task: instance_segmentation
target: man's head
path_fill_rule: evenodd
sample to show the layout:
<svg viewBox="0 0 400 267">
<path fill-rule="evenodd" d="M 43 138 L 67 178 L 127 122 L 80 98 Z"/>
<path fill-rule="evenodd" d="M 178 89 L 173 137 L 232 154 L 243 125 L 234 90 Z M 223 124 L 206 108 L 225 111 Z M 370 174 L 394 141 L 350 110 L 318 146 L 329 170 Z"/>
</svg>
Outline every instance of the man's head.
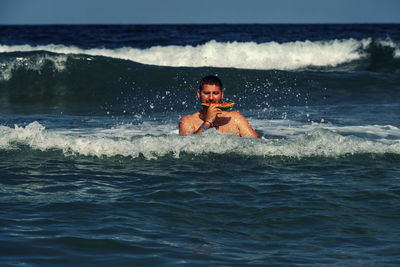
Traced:
<svg viewBox="0 0 400 267">
<path fill-rule="evenodd" d="M 223 90 L 223 86 L 221 80 L 216 76 L 210 75 L 205 77 L 200 81 L 199 88 L 200 92 L 202 90 L 204 85 L 206 84 L 211 85 L 215 85 L 219 87 L 220 87 L 221 91 Z"/>
<path fill-rule="evenodd" d="M 219 103 L 223 96 L 223 86 L 221 81 L 218 77 L 210 75 L 203 78 L 200 82 L 200 83 L 199 87 L 197 91 L 197 95 L 201 102 L 204 103 Z"/>
</svg>

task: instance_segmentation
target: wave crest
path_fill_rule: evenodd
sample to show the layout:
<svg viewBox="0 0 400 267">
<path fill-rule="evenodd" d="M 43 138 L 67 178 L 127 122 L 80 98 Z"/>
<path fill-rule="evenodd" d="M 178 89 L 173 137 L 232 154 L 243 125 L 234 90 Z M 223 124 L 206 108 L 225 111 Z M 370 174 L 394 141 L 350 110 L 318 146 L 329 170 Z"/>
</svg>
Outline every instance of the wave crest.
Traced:
<svg viewBox="0 0 400 267">
<path fill-rule="evenodd" d="M 79 54 L 93 56 L 100 56 L 128 60 L 144 64 L 161 66 L 184 67 L 215 67 L 270 70 L 295 70 L 310 67 L 335 67 L 342 64 L 365 58 L 368 54 L 368 48 L 375 42 L 370 38 L 359 40 L 354 39 L 315 41 L 300 41 L 283 43 L 271 42 L 264 43 L 246 42 L 222 42 L 210 41 L 204 44 L 195 46 L 156 46 L 145 49 L 126 47 L 115 49 L 98 48 L 84 49 L 74 46 L 55 45 L 53 44 L 40 46 L 20 45 L 10 46 L 0 45 L 0 53 L 43 51 L 66 55 L 71 54 Z M 380 46 L 389 48 L 393 50 L 393 57 L 400 57 L 400 46 L 389 39 L 384 41 L 376 41 Z"/>
<path fill-rule="evenodd" d="M 255 157 L 269 157 L 278 156 L 299 158 L 310 157 L 336 157 L 359 154 L 382 154 L 389 153 L 400 155 L 400 143 L 398 139 L 393 140 L 383 139 L 370 139 L 351 136 L 345 136 L 327 129 L 317 129 L 308 134 L 300 135 L 293 139 L 266 139 L 258 140 L 251 138 L 241 138 L 226 134 L 221 134 L 212 129 L 206 133 L 187 137 L 182 137 L 175 134 L 154 136 L 146 135 L 135 135 L 130 137 L 112 134 L 105 134 L 108 130 L 102 131 L 96 130 L 96 134 L 78 134 L 74 132 L 67 133 L 60 131 L 50 131 L 36 121 L 24 127 L 16 126 L 12 128 L 0 125 L 0 150 L 18 150 L 20 145 L 27 146 L 31 149 L 43 151 L 60 150 L 66 155 L 77 155 L 103 157 L 121 156 L 134 158 L 143 157 L 147 159 L 155 159 L 169 155 L 179 158 L 181 154 L 189 154 L 199 156 L 212 153 L 221 155 L 232 154 Z M 393 127 L 385 127 L 392 131 Z"/>
<path fill-rule="evenodd" d="M 49 54 L 34 54 L 36 55 L 24 56 L 19 56 L 11 58 L 7 58 L 0 61 L 0 81 L 7 81 L 11 79 L 13 72 L 19 69 L 22 69 L 39 72 L 40 73 L 46 64 L 51 64 L 53 71 L 61 72 L 65 70 L 68 57 L 66 55 L 58 54 L 53 55 Z"/>
</svg>

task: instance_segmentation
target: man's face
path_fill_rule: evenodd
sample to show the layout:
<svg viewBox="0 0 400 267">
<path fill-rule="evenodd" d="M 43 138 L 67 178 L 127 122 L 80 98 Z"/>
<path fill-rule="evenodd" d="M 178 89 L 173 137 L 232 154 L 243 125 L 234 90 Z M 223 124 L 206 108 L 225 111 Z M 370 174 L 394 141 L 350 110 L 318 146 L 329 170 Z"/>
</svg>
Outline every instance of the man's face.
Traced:
<svg viewBox="0 0 400 267">
<path fill-rule="evenodd" d="M 202 89 L 201 91 L 199 90 L 197 91 L 197 95 L 201 102 L 204 103 L 220 103 L 220 101 L 223 97 L 223 92 L 219 86 L 218 85 L 214 85 L 204 84 Z"/>
</svg>

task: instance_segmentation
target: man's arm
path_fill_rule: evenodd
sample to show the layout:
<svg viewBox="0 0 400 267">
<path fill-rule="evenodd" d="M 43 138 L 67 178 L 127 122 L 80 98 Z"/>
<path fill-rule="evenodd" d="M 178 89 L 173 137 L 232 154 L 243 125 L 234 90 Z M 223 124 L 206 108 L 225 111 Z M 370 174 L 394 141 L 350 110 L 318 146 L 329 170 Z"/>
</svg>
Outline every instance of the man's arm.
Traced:
<svg viewBox="0 0 400 267">
<path fill-rule="evenodd" d="M 212 126 L 212 123 L 208 121 L 204 121 L 201 127 L 200 125 L 196 131 L 196 129 L 195 125 L 189 115 L 184 117 L 182 117 L 179 123 L 179 135 L 181 136 L 185 136 L 193 134 L 201 133 L 205 131 L 206 129 L 205 130 L 202 126 L 209 128 Z"/>
<path fill-rule="evenodd" d="M 247 120 L 240 112 L 234 111 L 233 112 L 235 115 L 235 120 L 237 120 L 237 125 L 239 129 L 240 136 L 243 137 L 251 137 L 251 136 L 255 138 L 260 139 L 260 137 L 250 125 Z"/>
<path fill-rule="evenodd" d="M 186 136 L 192 134 L 193 134 L 194 131 L 193 126 L 191 122 L 190 116 L 189 115 L 181 118 L 179 122 L 179 135 L 182 136 Z"/>
<path fill-rule="evenodd" d="M 202 124 L 199 126 L 196 125 L 193 120 L 193 117 L 189 115 L 182 117 L 179 123 L 179 134 L 182 136 L 186 136 L 194 133 L 195 134 L 204 132 L 205 130 L 210 128 L 215 120 L 218 114 L 222 114 L 222 111 L 218 108 L 218 104 L 211 104 L 207 110 L 205 118 Z M 198 127 L 196 130 L 196 126 Z"/>
</svg>

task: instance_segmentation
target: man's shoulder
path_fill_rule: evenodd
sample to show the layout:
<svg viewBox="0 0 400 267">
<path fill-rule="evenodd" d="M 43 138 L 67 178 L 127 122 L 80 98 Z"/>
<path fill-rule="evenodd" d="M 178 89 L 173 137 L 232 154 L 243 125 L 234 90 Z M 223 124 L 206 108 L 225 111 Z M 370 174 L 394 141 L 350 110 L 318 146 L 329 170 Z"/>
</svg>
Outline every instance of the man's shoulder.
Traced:
<svg viewBox="0 0 400 267">
<path fill-rule="evenodd" d="M 236 124 L 241 124 L 239 125 L 246 124 L 248 123 L 246 118 L 238 111 L 232 111 L 228 113 L 230 114 L 230 116 Z"/>
<path fill-rule="evenodd" d="M 236 118 L 244 118 L 244 116 L 238 111 L 231 111 L 226 113 L 229 113 L 230 116 Z"/>
<path fill-rule="evenodd" d="M 180 122 L 186 122 L 194 120 L 197 118 L 198 118 L 199 114 L 199 112 L 196 112 L 196 113 L 183 116 L 180 120 Z"/>
</svg>

